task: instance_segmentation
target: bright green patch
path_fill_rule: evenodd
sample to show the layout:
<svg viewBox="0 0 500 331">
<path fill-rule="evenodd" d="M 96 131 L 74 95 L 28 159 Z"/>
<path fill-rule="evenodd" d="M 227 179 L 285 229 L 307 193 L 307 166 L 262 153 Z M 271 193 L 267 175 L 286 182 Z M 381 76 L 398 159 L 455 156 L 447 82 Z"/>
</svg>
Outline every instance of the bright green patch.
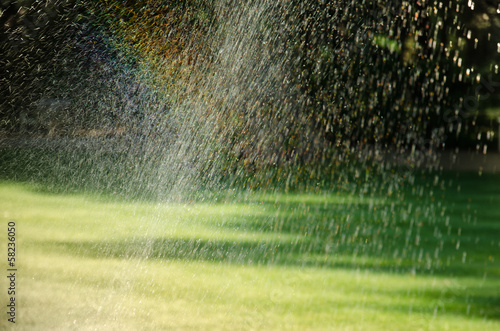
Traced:
<svg viewBox="0 0 500 331">
<path fill-rule="evenodd" d="M 215 203 L 173 203 L 121 201 L 79 194 L 54 194 L 27 184 L 4 182 L 0 185 L 0 218 L 5 225 L 10 220 L 16 220 L 18 244 L 18 320 L 16 330 L 80 329 L 206 329 L 223 330 L 246 329 L 363 329 L 495 330 L 500 327 L 500 302 L 499 209 L 500 193 L 497 189 L 498 177 L 471 176 L 452 180 L 444 175 L 440 181 L 422 179 L 406 192 L 389 199 L 337 193 L 307 194 L 247 194 L 242 198 Z M 4 317 L 0 327 L 10 327 Z M 4 289 L 8 286 L 4 278 L 0 284 Z"/>
</svg>

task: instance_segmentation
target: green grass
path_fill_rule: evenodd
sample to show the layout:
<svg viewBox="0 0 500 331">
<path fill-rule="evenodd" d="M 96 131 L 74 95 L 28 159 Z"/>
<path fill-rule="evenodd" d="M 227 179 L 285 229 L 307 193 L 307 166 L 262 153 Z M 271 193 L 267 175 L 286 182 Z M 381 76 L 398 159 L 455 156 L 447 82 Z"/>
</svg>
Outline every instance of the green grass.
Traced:
<svg viewBox="0 0 500 331">
<path fill-rule="evenodd" d="M 371 330 L 383 329 L 432 330 L 494 330 L 500 328 L 500 193 L 498 176 L 469 174 L 436 176 L 427 174 L 418 177 L 415 183 L 389 198 L 346 193 L 266 193 L 258 191 L 215 202 L 189 201 L 168 204 L 152 200 L 135 201 L 83 193 L 62 193 L 40 184 L 5 180 L 0 183 L 0 217 L 5 233 L 0 241 L 1 247 L 6 247 L 7 222 L 15 219 L 17 226 L 18 312 L 15 330 L 112 330 L 211 329 L 215 330 L 308 329 Z M 1 277 L 2 302 L 6 303 L 7 279 Z M 0 321 L 0 328 L 11 328 L 5 316 Z M 1 267 L 6 270 L 6 257 Z"/>
</svg>

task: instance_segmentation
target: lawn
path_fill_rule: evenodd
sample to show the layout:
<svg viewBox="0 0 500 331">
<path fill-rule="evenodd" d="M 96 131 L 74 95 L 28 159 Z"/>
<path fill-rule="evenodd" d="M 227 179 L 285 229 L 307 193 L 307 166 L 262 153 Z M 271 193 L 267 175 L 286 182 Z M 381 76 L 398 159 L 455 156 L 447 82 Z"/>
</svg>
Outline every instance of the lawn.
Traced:
<svg viewBox="0 0 500 331">
<path fill-rule="evenodd" d="M 0 244 L 4 248 L 3 271 L 7 268 L 7 223 L 15 220 L 17 245 L 16 330 L 155 330 L 168 329 L 259 330 L 263 329 L 414 330 L 500 330 L 500 177 L 491 175 L 453 174 L 423 174 L 411 185 L 389 198 L 375 195 L 365 196 L 348 192 L 289 193 L 256 191 L 237 194 L 221 194 L 222 198 L 209 202 L 198 200 L 168 203 L 147 199 L 133 200 L 82 192 L 64 193 L 33 182 L 5 180 L 0 181 L 0 216 L 4 229 Z M 7 303 L 7 280 L 5 275 L 0 283 L 4 308 Z M 0 329 L 14 329 L 5 315 L 0 321 Z"/>
</svg>

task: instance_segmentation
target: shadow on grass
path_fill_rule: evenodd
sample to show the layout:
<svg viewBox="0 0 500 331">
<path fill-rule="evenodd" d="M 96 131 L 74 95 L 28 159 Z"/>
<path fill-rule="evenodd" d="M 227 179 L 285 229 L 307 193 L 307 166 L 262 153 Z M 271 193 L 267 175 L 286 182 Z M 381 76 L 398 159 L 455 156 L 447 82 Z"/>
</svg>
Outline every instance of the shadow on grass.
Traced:
<svg viewBox="0 0 500 331">
<path fill-rule="evenodd" d="M 435 259 L 425 258 L 421 252 L 429 252 L 433 249 L 423 249 L 418 246 L 407 248 L 406 258 L 394 257 L 393 250 L 403 250 L 393 242 L 383 246 L 376 243 L 382 243 L 384 239 L 377 239 L 375 243 L 369 243 L 361 239 L 354 242 L 340 242 L 340 237 L 326 240 L 298 235 L 287 237 L 292 239 L 285 240 L 278 232 L 272 240 L 233 240 L 211 239 L 165 238 L 130 239 L 118 241 L 97 241 L 55 242 L 49 241 L 37 242 L 36 245 L 44 249 L 60 251 L 78 256 L 97 258 L 146 259 L 169 259 L 203 261 L 248 265 L 280 265 L 306 267 L 364 269 L 380 272 L 386 272 L 398 274 L 418 274 L 457 277 L 496 277 L 499 271 L 498 263 L 480 263 L 462 260 L 462 253 L 452 249 L 443 251 L 440 257 Z M 482 256 L 479 251 L 477 259 Z"/>
<path fill-rule="evenodd" d="M 244 263 L 310 265 L 325 267 L 340 266 L 413 273 L 481 276 L 486 273 L 500 276 L 499 257 L 494 258 L 500 242 L 497 235 L 500 226 L 498 209 L 500 176 L 465 174 L 448 173 L 440 175 L 439 182 L 444 184 L 444 189 L 435 183 L 436 174 L 422 174 L 412 186 L 403 187 L 393 198 L 359 200 L 360 195 L 340 201 L 327 193 L 319 196 L 289 193 L 290 199 L 271 194 L 257 195 L 237 202 L 266 208 L 266 217 L 232 215 L 231 219 L 216 219 L 218 226 L 237 232 L 265 233 L 296 238 L 294 242 L 249 243 L 211 242 L 170 239 L 154 239 L 144 242 L 103 243 L 99 245 L 82 244 L 82 252 L 106 256 L 116 256 L 126 251 L 130 257 L 142 251 L 141 246 L 150 247 L 149 257 L 185 258 Z M 155 186 L 151 190 L 142 186 L 141 177 L 134 178 L 134 170 L 126 153 L 101 151 L 96 155 L 89 151 L 11 149 L 0 149 L 0 179 L 34 183 L 38 191 L 44 193 L 91 192 L 144 199 L 154 196 Z"/>
<path fill-rule="evenodd" d="M 41 144 L 39 148 L 9 147 L 0 147 L 0 180 L 28 183 L 34 187 L 38 192 L 52 194 L 85 193 L 109 200 L 124 201 L 158 201 L 191 199 L 185 192 L 197 192 L 189 189 L 196 183 L 190 164 L 185 165 L 179 162 L 176 169 L 165 169 L 168 155 L 163 155 L 160 147 L 154 155 L 137 141 L 124 141 L 108 142 L 104 141 L 101 145 L 96 142 L 87 146 L 85 143 L 77 144 L 69 142 L 69 146 L 45 146 Z M 204 185 L 199 185 L 202 190 Z"/>
<path fill-rule="evenodd" d="M 216 171 L 227 167 L 222 164 L 211 165 L 206 168 L 203 162 L 194 158 L 190 161 L 180 160 L 171 161 L 169 156 L 159 145 L 152 149 L 147 142 L 139 140 L 108 141 L 104 139 L 86 142 L 68 140 L 68 145 L 64 145 L 64 139 L 44 139 L 38 144 L 36 140 L 27 145 L 4 145 L 0 137 L 0 180 L 31 183 L 36 185 L 38 191 L 46 193 L 89 193 L 104 197 L 122 200 L 163 201 L 167 200 L 180 201 L 220 200 L 225 198 L 227 194 L 219 192 L 237 187 L 243 190 L 263 191 L 263 186 L 269 191 L 286 191 L 292 193 L 307 191 L 316 193 L 331 189 L 366 195 L 384 190 L 389 177 L 398 177 L 395 173 L 370 167 L 370 175 L 354 178 L 361 165 L 347 162 L 344 166 L 336 166 L 334 174 L 330 166 L 324 167 L 325 179 L 320 180 L 306 171 L 296 171 L 292 168 L 263 170 L 258 176 L 235 168 L 231 171 Z"/>
<path fill-rule="evenodd" d="M 337 268 L 401 274 L 405 272 L 411 272 L 408 276 L 412 275 L 410 266 L 395 262 L 355 255 L 351 253 L 337 251 L 330 254 L 320 254 L 305 242 L 289 243 L 225 241 L 217 240 L 159 238 L 153 239 L 94 242 L 41 242 L 36 245 L 48 251 L 63 251 L 68 254 L 99 259 L 113 258 L 126 259 L 140 259 L 204 261 L 241 265 L 310 267 L 319 268 Z M 481 284 L 480 277 L 472 286 L 458 285 L 452 282 L 461 277 L 472 278 L 462 269 L 465 267 L 451 266 L 449 268 L 432 270 L 434 275 L 440 277 L 451 280 L 449 284 L 441 288 L 429 287 L 394 291 L 377 289 L 377 292 L 386 292 L 387 296 L 417 298 L 416 304 L 401 304 L 386 308 L 404 312 L 432 314 L 455 314 L 492 319 L 500 319 L 500 297 L 497 293 L 498 282 Z M 455 269 L 459 277 L 451 277 L 449 272 Z M 296 279 L 297 285 L 306 279 Z M 373 308 L 380 309 L 382 303 Z M 429 307 L 429 302 L 435 305 Z"/>
<path fill-rule="evenodd" d="M 499 175 L 445 174 L 424 173 L 417 177 L 414 184 L 401 187 L 391 199 L 379 194 L 378 199 L 366 199 L 362 202 L 356 197 L 339 202 L 327 194 L 319 197 L 290 193 L 290 199 L 271 194 L 258 195 L 236 202 L 257 205 L 267 209 L 265 217 L 235 215 L 230 219 L 215 219 L 224 229 L 239 232 L 265 233 L 275 235 L 286 235 L 297 239 L 293 242 L 257 243 L 245 243 L 180 241 L 173 239 L 152 240 L 151 257 L 185 258 L 247 263 L 276 263 L 302 265 L 364 267 L 395 272 L 405 272 L 481 276 L 486 273 L 500 277 L 499 257 L 495 255 L 500 243 L 497 234 L 500 228 L 498 206 L 500 202 Z M 67 149 L 0 148 L 0 180 L 33 183 L 39 192 L 50 193 L 86 192 L 135 199 L 154 199 L 160 189 L 153 180 L 144 180 L 150 173 L 140 173 L 145 169 L 135 167 L 142 160 L 137 160 L 125 151 L 82 148 L 78 150 Z M 101 254 L 102 247 L 110 247 L 111 256 L 126 250 L 126 246 L 131 245 L 130 255 L 145 243 L 124 242 L 120 243 L 103 243 L 95 254 Z M 343 261 L 331 257 L 339 254 L 346 257 Z M 83 245 L 88 253 L 92 246 Z M 144 185 L 153 181 L 151 188 Z M 165 246 L 177 249 L 159 249 Z"/>
<path fill-rule="evenodd" d="M 500 214 L 497 206 L 500 202 L 499 176 L 449 173 L 439 175 L 439 184 L 435 182 L 436 174 L 423 174 L 414 185 L 401 188 L 398 195 L 383 201 L 369 200 L 362 203 L 355 199 L 339 202 L 296 196 L 292 199 L 275 199 L 272 194 L 262 198 L 258 196 L 238 202 L 253 204 L 266 208 L 266 216 L 234 216 L 211 220 L 226 230 L 259 234 L 271 234 L 276 240 L 238 241 L 169 238 L 154 238 L 99 242 L 41 242 L 35 244 L 49 250 L 63 250 L 69 254 L 98 258 L 176 259 L 238 264 L 297 266 L 301 267 L 363 269 L 400 274 L 431 274 L 449 277 L 500 277 L 500 269 L 498 251 L 500 243 L 498 236 Z M 125 152 L 99 150 L 95 153 L 88 150 L 75 151 L 59 150 L 0 149 L 0 180 L 35 183 L 39 192 L 48 193 L 88 192 L 134 199 L 154 199 L 161 186 L 146 187 L 144 178 L 151 175 L 135 168 L 136 162 Z M 436 301 L 437 310 L 451 309 L 459 313 L 500 319 L 498 292 L 494 287 L 486 291 L 478 287 L 470 290 L 442 289 L 424 291 L 423 296 Z M 446 308 L 447 302 L 458 306 Z M 402 292 L 393 295 L 406 295 Z"/>
<path fill-rule="evenodd" d="M 59 149 L 43 148 L 0 148 L 0 180 L 22 182 L 33 184 L 39 192 L 48 193 L 68 193 L 97 192 L 101 195 L 107 195 L 120 194 L 125 197 L 129 190 L 129 186 L 125 185 L 131 174 L 130 169 L 131 165 L 124 162 L 127 156 L 125 152 L 119 152 L 103 150 L 95 150 L 83 148 L 79 149 L 72 149 L 68 147 Z"/>
</svg>

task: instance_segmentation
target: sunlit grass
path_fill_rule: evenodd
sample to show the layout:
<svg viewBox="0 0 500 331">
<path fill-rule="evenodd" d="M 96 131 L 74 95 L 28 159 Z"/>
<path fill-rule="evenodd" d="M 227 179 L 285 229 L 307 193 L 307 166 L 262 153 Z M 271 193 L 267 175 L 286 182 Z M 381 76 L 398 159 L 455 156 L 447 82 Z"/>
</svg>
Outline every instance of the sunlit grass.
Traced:
<svg viewBox="0 0 500 331">
<path fill-rule="evenodd" d="M 478 186 L 470 190 L 471 181 L 463 180 L 460 195 L 451 189 L 439 206 L 447 208 L 441 219 L 441 210 L 424 199 L 408 197 L 403 201 L 338 194 L 247 194 L 244 199 L 214 203 L 192 202 L 166 204 L 152 201 L 125 201 L 78 194 L 53 194 L 27 184 L 4 182 L 0 185 L 0 203 L 2 224 L 16 220 L 18 243 L 18 312 L 16 328 L 25 330 L 110 329 L 134 330 L 141 329 L 360 329 L 494 330 L 500 327 L 498 240 L 495 232 L 500 211 L 495 208 L 499 193 L 490 191 L 491 179 L 473 178 Z M 411 226 L 421 239 L 407 233 Z M 10 327 L 4 317 L 0 326 Z M 442 240 L 443 248 L 434 255 Z M 456 241 L 461 240 L 461 248 L 456 248 Z M 463 261 L 463 244 L 467 250 Z M 7 288 L 5 279 L 0 286 Z"/>
</svg>

